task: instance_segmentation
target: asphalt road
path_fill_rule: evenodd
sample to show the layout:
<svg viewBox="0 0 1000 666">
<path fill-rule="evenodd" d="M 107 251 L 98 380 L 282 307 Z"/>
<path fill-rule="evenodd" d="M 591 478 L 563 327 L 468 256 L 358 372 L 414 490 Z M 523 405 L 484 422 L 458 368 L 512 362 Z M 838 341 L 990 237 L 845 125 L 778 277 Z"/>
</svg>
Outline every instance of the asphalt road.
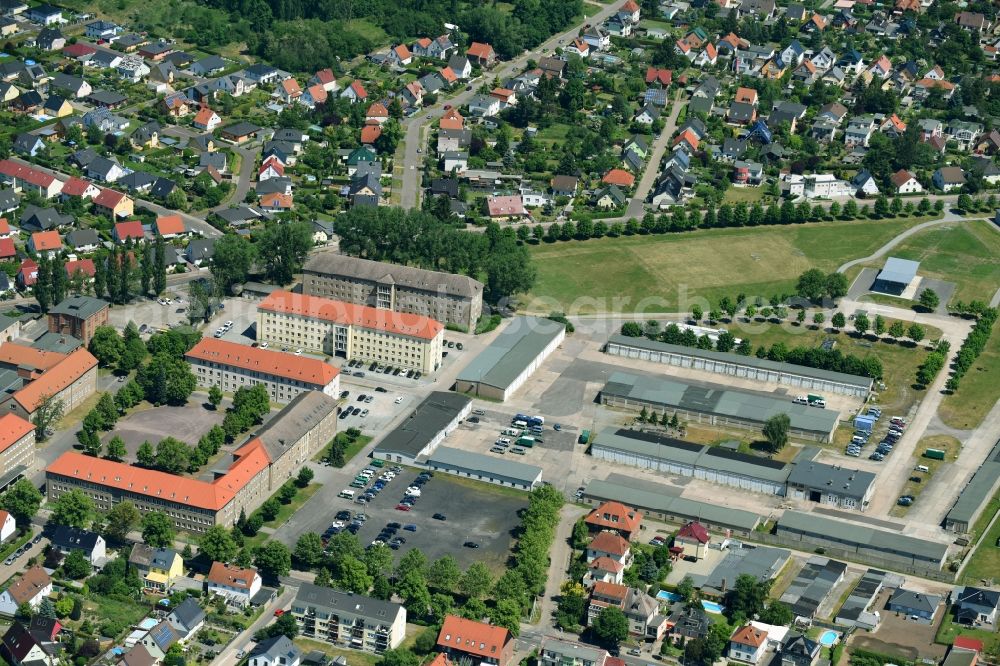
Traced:
<svg viewBox="0 0 1000 666">
<path fill-rule="evenodd" d="M 626 213 L 626 218 L 641 218 L 644 214 L 645 202 L 653 187 L 660 169 L 660 163 L 671 141 L 676 130 L 677 120 L 681 109 L 688 103 L 675 98 L 672 111 L 664 124 L 663 130 L 654 143 L 640 180 L 633 197 L 629 202 Z"/>
<path fill-rule="evenodd" d="M 444 104 L 456 107 L 461 107 L 477 94 L 477 88 L 486 80 L 496 79 L 501 80 L 520 73 L 526 66 L 529 59 L 538 59 L 547 52 L 553 50 L 563 41 L 575 38 L 586 24 L 597 25 L 619 10 L 620 3 L 614 2 L 602 8 L 597 14 L 581 21 L 562 33 L 555 35 L 531 51 L 524 53 L 512 60 L 504 62 L 494 69 L 487 72 L 477 81 L 472 82 L 472 90 L 464 90 L 450 98 L 441 98 L 437 104 L 421 109 L 420 112 L 403 121 L 404 131 L 404 146 L 401 206 L 408 209 L 420 206 L 420 186 L 423 169 L 423 154 L 418 154 L 417 150 L 423 148 L 428 133 L 434 122 L 444 114 Z"/>
</svg>

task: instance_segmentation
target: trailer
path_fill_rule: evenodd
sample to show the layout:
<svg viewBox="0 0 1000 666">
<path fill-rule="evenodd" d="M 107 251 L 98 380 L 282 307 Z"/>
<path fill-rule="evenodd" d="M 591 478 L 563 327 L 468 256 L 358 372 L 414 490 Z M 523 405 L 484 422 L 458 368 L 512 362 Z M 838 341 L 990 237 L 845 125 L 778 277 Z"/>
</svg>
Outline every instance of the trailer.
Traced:
<svg viewBox="0 0 1000 666">
<path fill-rule="evenodd" d="M 528 436 L 521 436 L 515 443 L 516 447 L 517 446 L 528 448 L 532 448 L 535 442 L 535 438 Z"/>
<path fill-rule="evenodd" d="M 924 457 L 937 460 L 945 460 L 945 451 L 939 449 L 927 448 L 924 453 Z"/>
<path fill-rule="evenodd" d="M 586 445 L 589 441 L 591 435 L 590 430 L 584 429 L 581 433 L 578 439 L 578 443 Z"/>
</svg>

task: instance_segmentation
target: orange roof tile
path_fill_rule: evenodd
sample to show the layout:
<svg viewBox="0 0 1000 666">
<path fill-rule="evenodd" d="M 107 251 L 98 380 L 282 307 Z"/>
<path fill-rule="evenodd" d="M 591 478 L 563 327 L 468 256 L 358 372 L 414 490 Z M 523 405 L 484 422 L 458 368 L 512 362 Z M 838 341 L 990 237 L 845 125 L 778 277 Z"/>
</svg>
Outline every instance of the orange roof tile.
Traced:
<svg viewBox="0 0 1000 666">
<path fill-rule="evenodd" d="M 368 125 L 362 128 L 360 138 L 361 143 L 365 145 L 370 145 L 375 143 L 382 133 L 382 128 L 376 124 L 374 125 Z"/>
<path fill-rule="evenodd" d="M 160 236 L 183 234 L 186 230 L 183 221 L 179 215 L 170 215 L 157 218 L 155 224 L 157 232 Z"/>
<path fill-rule="evenodd" d="M 748 645 L 758 649 L 766 640 L 768 633 L 766 630 L 760 629 L 751 625 L 746 625 L 735 632 L 731 638 L 732 642 L 742 645 Z"/>
<path fill-rule="evenodd" d="M 0 417 L 0 452 L 4 451 L 34 430 L 34 425 L 30 422 L 15 414 L 11 413 L 7 413 Z"/>
<path fill-rule="evenodd" d="M 315 78 L 318 82 L 322 84 L 333 83 L 335 80 L 335 76 L 330 68 L 326 68 L 316 72 Z"/>
<path fill-rule="evenodd" d="M 400 44 L 393 49 L 399 59 L 402 61 L 412 58 L 412 56 L 407 46 L 403 44 Z"/>
<path fill-rule="evenodd" d="M 94 202 L 96 205 L 111 209 L 117 206 L 126 196 L 126 194 L 107 188 L 101 190 L 100 194 L 94 198 Z"/>
<path fill-rule="evenodd" d="M 317 83 L 307 88 L 309 95 L 312 99 L 314 103 L 322 103 L 326 102 L 329 96 L 325 87 L 321 84 Z"/>
<path fill-rule="evenodd" d="M 50 231 L 34 232 L 31 237 L 31 242 L 35 251 L 56 250 L 62 247 L 62 240 L 57 231 Z"/>
<path fill-rule="evenodd" d="M 455 83 L 458 79 L 457 75 L 450 66 L 446 66 L 439 71 L 442 78 L 448 83 Z"/>
<path fill-rule="evenodd" d="M 366 117 L 371 118 L 388 118 L 389 114 L 387 108 L 380 102 L 373 102 L 368 108 L 366 112 Z"/>
<path fill-rule="evenodd" d="M 38 187 L 49 187 L 57 178 L 44 172 L 18 163 L 8 159 L 5 159 L 0 162 L 0 174 L 19 179 L 29 183 Z"/>
<path fill-rule="evenodd" d="M 616 533 L 610 532 L 599 532 L 589 544 L 588 549 L 612 554 L 622 556 L 626 554 L 630 549 L 629 543 Z"/>
<path fill-rule="evenodd" d="M 47 587 L 51 584 L 51 579 L 47 573 L 39 566 L 35 566 L 28 570 L 8 588 L 9 594 L 17 604 L 26 603 L 33 599 Z"/>
<path fill-rule="evenodd" d="M 260 197 L 260 205 L 269 208 L 280 208 L 291 209 L 293 206 L 293 199 L 292 195 L 281 193 L 268 193 Z"/>
<path fill-rule="evenodd" d="M 65 358 L 66 354 L 50 351 L 44 351 L 12 342 L 0 345 L 0 365 L 5 365 L 14 368 L 21 366 L 42 371 L 50 369 Z M 30 268 L 37 268 L 37 264 L 31 262 Z"/>
<path fill-rule="evenodd" d="M 117 238 L 121 241 L 131 238 L 140 240 L 144 238 L 144 234 L 141 221 L 137 220 L 115 223 L 114 231 Z"/>
<path fill-rule="evenodd" d="M 596 581 L 592 589 L 593 595 L 609 598 L 624 600 L 628 592 L 628 588 L 620 584 L 602 581 Z"/>
<path fill-rule="evenodd" d="M 602 556 L 594 559 L 589 565 L 590 569 L 600 569 L 606 571 L 616 572 L 617 573 L 623 571 L 625 565 L 607 556 Z"/>
<path fill-rule="evenodd" d="M 467 619 L 452 615 L 447 615 L 438 634 L 437 645 L 439 646 L 482 657 L 499 660 L 503 653 L 504 647 L 511 639 L 511 634 L 507 628 Z"/>
<path fill-rule="evenodd" d="M 0 217 L 0 234 L 7 234 L 11 233 L 11 229 L 7 218 Z"/>
<path fill-rule="evenodd" d="M 218 117 L 212 109 L 206 106 L 202 106 L 199 110 L 194 119 L 194 123 L 205 126 L 209 125 L 213 121 L 213 117 L 215 117 L 218 123 Z"/>
<path fill-rule="evenodd" d="M 84 348 L 79 348 L 70 354 L 25 387 L 15 392 L 12 396 L 28 414 L 32 414 L 46 397 L 54 396 L 68 387 L 78 380 L 87 372 L 97 366 L 97 359 Z"/>
<path fill-rule="evenodd" d="M 735 96 L 735 101 L 739 103 L 744 103 L 753 104 L 757 102 L 758 98 L 758 93 L 755 89 L 746 87 L 739 87 Z"/>
<path fill-rule="evenodd" d="M 442 324 L 430 318 L 419 315 L 398 312 L 278 290 L 272 293 L 258 305 L 258 310 L 279 313 L 293 314 L 320 320 L 353 325 L 371 329 L 379 329 L 394 334 L 431 340 L 443 330 Z"/>
<path fill-rule="evenodd" d="M 351 83 L 350 87 L 355 93 L 358 98 L 363 99 L 367 98 L 367 93 L 363 85 L 360 81 L 356 80 Z"/>
<path fill-rule="evenodd" d="M 65 268 L 68 278 L 72 278 L 78 273 L 90 278 L 93 278 L 96 274 L 96 268 L 91 258 L 78 260 L 68 261 L 65 264 Z"/>
<path fill-rule="evenodd" d="M 495 52 L 490 44 L 476 42 L 472 42 L 467 51 L 468 56 L 484 59 L 491 57 Z"/>
<path fill-rule="evenodd" d="M 288 78 L 281 82 L 281 86 L 285 93 L 290 96 L 294 96 L 301 95 L 301 89 L 297 81 L 293 78 Z"/>
<path fill-rule="evenodd" d="M 634 183 L 635 177 L 630 173 L 622 169 L 615 168 L 606 173 L 602 180 L 603 184 L 612 184 L 620 186 L 631 187 Z"/>
<path fill-rule="evenodd" d="M 88 456 L 72 451 L 64 453 L 45 469 L 47 473 L 90 482 L 146 496 L 179 503 L 203 509 L 217 511 L 225 507 L 248 482 L 267 467 L 270 461 L 260 440 L 256 439 L 234 452 L 239 457 L 224 475 L 212 483 Z"/>
<path fill-rule="evenodd" d="M 83 196 L 89 188 L 94 187 L 92 183 L 84 179 L 75 176 L 69 178 L 64 185 L 61 191 L 61 194 L 69 196 Z"/>
<path fill-rule="evenodd" d="M 242 369 L 263 372 L 291 380 L 295 380 L 325 387 L 336 378 L 339 372 L 336 368 L 318 359 L 265 349 L 256 348 L 215 338 L 203 338 L 186 354 L 186 358 L 199 360 L 227 365 Z"/>
<path fill-rule="evenodd" d="M 586 524 L 602 528 L 607 528 L 632 532 L 638 530 L 641 522 L 641 515 L 633 509 L 621 503 L 613 501 L 607 501 L 595 508 L 585 519 Z"/>
<path fill-rule="evenodd" d="M 9 238 L 0 238 L 0 259 L 8 259 L 16 256 L 16 247 L 13 238 L 7 237 Z"/>
<path fill-rule="evenodd" d="M 237 588 L 250 589 L 252 582 L 258 574 L 256 570 L 252 568 L 241 568 L 234 565 L 230 565 L 219 562 L 213 562 L 212 566 L 208 575 L 207 580 L 210 582 Z"/>
</svg>

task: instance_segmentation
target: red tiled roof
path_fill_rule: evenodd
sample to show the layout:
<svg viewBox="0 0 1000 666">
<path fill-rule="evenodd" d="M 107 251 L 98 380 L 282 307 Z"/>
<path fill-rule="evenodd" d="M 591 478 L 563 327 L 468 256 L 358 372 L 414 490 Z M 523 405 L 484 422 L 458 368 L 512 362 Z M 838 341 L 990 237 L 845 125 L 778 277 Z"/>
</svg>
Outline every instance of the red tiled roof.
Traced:
<svg viewBox="0 0 1000 666">
<path fill-rule="evenodd" d="M 203 338 L 186 354 L 187 358 L 217 363 L 243 369 L 266 373 L 286 379 L 322 386 L 326 386 L 336 378 L 339 373 L 337 369 L 319 359 L 271 350 L 252 347 L 233 342 L 212 338 Z"/>
<path fill-rule="evenodd" d="M 619 572 L 623 571 L 625 565 L 607 556 L 602 556 L 594 559 L 589 565 L 590 569 L 599 569 L 604 571 Z"/>
<path fill-rule="evenodd" d="M 0 259 L 8 259 L 16 256 L 16 247 L 13 238 L 7 237 L 9 238 L 0 238 Z"/>
<path fill-rule="evenodd" d="M 412 58 L 412 55 L 407 46 L 403 44 L 399 44 L 393 49 L 399 59 L 402 61 Z"/>
<path fill-rule="evenodd" d="M 710 542 L 710 536 L 706 528 L 698 522 L 693 521 L 684 525 L 678 533 L 677 537 L 689 540 L 694 540 L 704 544 Z"/>
<path fill-rule="evenodd" d="M 890 179 L 897 188 L 902 186 L 914 177 L 910 172 L 904 169 L 902 169 L 891 175 Z"/>
<path fill-rule="evenodd" d="M 616 533 L 610 532 L 600 532 L 594 538 L 588 546 L 589 549 L 621 556 L 625 555 L 630 549 L 629 543 Z"/>
<path fill-rule="evenodd" d="M 366 328 L 383 330 L 390 333 L 431 340 L 443 330 L 442 324 L 428 317 L 359 305 L 312 296 L 298 294 L 279 290 L 272 293 L 258 305 L 258 310 L 280 313 L 288 313 L 321 320 L 354 325 Z"/>
<path fill-rule="evenodd" d="M 362 128 L 360 138 L 361 143 L 365 145 L 370 145 L 375 143 L 382 133 L 382 128 L 376 124 L 374 125 L 369 125 Z"/>
<path fill-rule="evenodd" d="M 491 196 L 487 198 L 487 204 L 490 217 L 501 217 L 517 215 L 527 215 L 521 195 L 507 195 L 505 196 Z"/>
<path fill-rule="evenodd" d="M 18 605 L 28 602 L 33 599 L 43 590 L 51 584 L 51 578 L 40 566 L 36 566 L 29 569 L 7 589 L 11 597 Z"/>
<path fill-rule="evenodd" d="M 0 160 L 0 174 L 10 177 L 19 179 L 38 187 L 48 188 L 57 179 L 49 174 L 15 162 L 9 159 Z"/>
<path fill-rule="evenodd" d="M 315 78 L 318 82 L 322 84 L 333 83 L 335 80 L 335 76 L 330 68 L 326 68 L 316 72 Z"/>
<path fill-rule="evenodd" d="M 362 99 L 367 98 L 367 93 L 363 85 L 360 81 L 356 80 L 351 83 L 350 87 L 355 93 L 358 98 Z"/>
<path fill-rule="evenodd" d="M 281 87 L 287 95 L 292 96 L 301 95 L 301 89 L 297 81 L 293 78 L 288 78 L 281 82 Z"/>
<path fill-rule="evenodd" d="M 33 286 L 37 280 L 37 276 L 38 264 L 29 258 L 26 258 L 21 264 L 19 268 L 18 273 L 24 286 Z M 6 347 L 9 346 L 13 343 L 7 343 Z"/>
<path fill-rule="evenodd" d="M 293 199 L 292 195 L 277 192 L 275 193 L 269 193 L 260 197 L 260 205 L 269 208 L 278 208 L 291 209 L 293 205 Z"/>
<path fill-rule="evenodd" d="M 235 454 L 239 457 L 224 475 L 212 482 L 203 481 L 142 468 L 85 455 L 72 451 L 64 453 L 46 468 L 46 472 L 119 489 L 153 498 L 185 504 L 193 507 L 217 511 L 227 505 L 247 483 L 268 466 L 270 461 L 260 440 L 252 440 L 249 444 L 238 449 Z"/>
<path fill-rule="evenodd" d="M 179 215 L 168 215 L 156 218 L 155 226 L 158 234 L 162 236 L 182 234 L 186 232 L 186 229 L 182 219 Z"/>
<path fill-rule="evenodd" d="M 955 90 L 955 85 L 948 81 L 924 78 L 917 81 L 914 85 L 919 87 L 930 88 L 937 87 L 946 90 Z"/>
<path fill-rule="evenodd" d="M 615 168 L 607 172 L 602 179 L 602 183 L 607 184 L 611 184 L 619 186 L 630 187 L 634 184 L 635 179 L 634 175 L 622 169 Z"/>
<path fill-rule="evenodd" d="M 380 102 L 373 102 L 368 108 L 366 112 L 366 117 L 373 118 L 388 118 L 389 114 L 387 108 Z"/>
<path fill-rule="evenodd" d="M 767 639 L 768 632 L 748 624 L 735 632 L 732 636 L 730 640 L 735 643 L 742 645 L 748 645 L 758 649 Z"/>
<path fill-rule="evenodd" d="M 630 13 L 634 13 L 640 9 L 639 5 L 634 2 L 634 0 L 627 0 L 620 8 L 620 10 Z"/>
<path fill-rule="evenodd" d="M 415 44 L 420 47 L 426 49 L 431 45 L 432 41 L 430 38 L 421 38 L 416 40 Z"/>
<path fill-rule="evenodd" d="M 323 103 L 327 101 L 328 97 L 328 93 L 325 87 L 321 84 L 318 83 L 311 86 L 309 86 L 307 90 L 309 95 L 315 103 Z"/>
<path fill-rule="evenodd" d="M 753 104 L 757 102 L 758 98 L 758 93 L 755 89 L 746 87 L 739 87 L 735 96 L 735 101 L 739 103 L 744 103 Z"/>
<path fill-rule="evenodd" d="M 249 590 L 253 581 L 257 575 L 257 571 L 252 568 L 243 568 L 214 561 L 206 580 L 211 583 Z"/>
<path fill-rule="evenodd" d="M 11 229 L 7 218 L 0 217 L 0 234 L 6 235 L 11 233 Z"/>
<path fill-rule="evenodd" d="M 65 263 L 65 268 L 68 278 L 73 278 L 78 272 L 83 275 L 89 278 L 95 277 L 96 273 L 96 268 L 92 259 L 84 259 L 69 261 Z"/>
<path fill-rule="evenodd" d="M 453 108 L 445 112 L 440 121 L 440 129 L 464 129 L 464 118 L 457 109 Z"/>
<path fill-rule="evenodd" d="M 136 239 L 144 239 L 144 233 L 141 222 L 136 219 L 131 221 L 116 223 L 114 227 L 115 236 L 120 240 L 123 241 L 129 238 Z"/>
<path fill-rule="evenodd" d="M 500 660 L 505 646 L 511 639 L 511 634 L 507 628 L 492 625 L 451 615 L 447 615 L 443 623 L 436 642 L 438 646 L 451 649 L 485 658 Z"/>
<path fill-rule="evenodd" d="M 467 55 L 481 59 L 486 59 L 494 55 L 494 51 L 491 45 L 477 42 L 473 42 L 469 47 L 467 51 Z"/>
<path fill-rule="evenodd" d="M 15 414 L 11 413 L 7 413 L 0 417 L 0 452 L 4 451 L 29 433 L 34 430 L 34 425 L 30 422 Z"/>
<path fill-rule="evenodd" d="M 215 122 L 219 122 L 219 118 L 212 109 L 206 106 L 202 106 L 196 115 L 193 122 L 207 127 L 213 121 L 213 117 L 215 118 Z"/>
<path fill-rule="evenodd" d="M 628 588 L 620 584 L 602 581 L 596 581 L 592 589 L 592 595 L 624 601 L 628 593 Z"/>
<path fill-rule="evenodd" d="M 56 250 L 62 247 L 62 240 L 57 231 L 52 230 L 50 231 L 42 231 L 33 233 L 31 237 L 31 243 L 36 251 Z"/>
<path fill-rule="evenodd" d="M 613 529 L 626 531 L 630 533 L 638 530 L 641 522 L 641 515 L 633 509 L 615 501 L 607 501 L 598 506 L 586 517 L 585 522 L 590 525 L 605 529 Z"/>
<path fill-rule="evenodd" d="M 101 190 L 100 194 L 94 198 L 94 203 L 99 206 L 111 209 L 115 208 L 121 201 L 125 199 L 126 195 L 120 192 L 107 188 Z"/>
<path fill-rule="evenodd" d="M 54 396 L 71 385 L 78 380 L 87 372 L 97 366 L 97 359 L 84 348 L 79 348 L 67 356 L 26 386 L 13 394 L 13 398 L 17 401 L 28 414 L 32 414 L 45 397 Z"/>
<path fill-rule="evenodd" d="M 705 48 L 705 52 L 708 57 L 713 60 L 717 58 L 717 50 L 715 46 L 710 41 Z"/>
<path fill-rule="evenodd" d="M 689 128 L 683 131 L 673 142 L 674 147 L 682 141 L 686 141 L 690 146 L 692 150 L 698 149 L 699 141 L 697 135 Z"/>
<path fill-rule="evenodd" d="M 662 85 L 670 85 L 672 78 L 672 71 L 668 69 L 655 68 L 651 66 L 647 68 L 645 79 L 647 84 L 655 82 L 658 82 Z"/>
<path fill-rule="evenodd" d="M 458 79 L 458 77 L 449 65 L 439 70 L 439 72 L 442 78 L 448 83 L 455 83 Z"/>
<path fill-rule="evenodd" d="M 66 56 L 74 58 L 95 54 L 96 50 L 95 48 L 83 43 L 78 42 L 73 44 L 67 44 L 62 50 Z"/>
<path fill-rule="evenodd" d="M 85 179 L 73 176 L 68 179 L 62 188 L 61 193 L 68 196 L 82 196 L 93 184 Z"/>
<path fill-rule="evenodd" d="M 0 346 L 0 365 L 17 366 L 22 366 L 40 371 L 48 370 L 66 358 L 66 354 L 56 352 L 40 350 L 13 342 L 8 342 Z M 37 269 L 37 264 L 27 259 L 22 265 L 22 270 L 26 267 L 30 270 Z"/>
</svg>

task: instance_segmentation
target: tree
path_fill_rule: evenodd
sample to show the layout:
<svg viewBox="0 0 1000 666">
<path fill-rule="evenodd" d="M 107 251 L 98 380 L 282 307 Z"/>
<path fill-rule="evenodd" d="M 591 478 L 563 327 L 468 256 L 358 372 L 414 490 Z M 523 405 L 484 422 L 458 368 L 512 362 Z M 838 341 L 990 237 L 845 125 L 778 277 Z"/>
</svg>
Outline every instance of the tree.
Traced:
<svg viewBox="0 0 1000 666">
<path fill-rule="evenodd" d="M 307 487 L 314 477 L 314 473 L 312 469 L 308 467 L 302 467 L 299 472 L 295 480 L 295 485 L 301 488 Z"/>
<path fill-rule="evenodd" d="M 376 666 L 419 666 L 422 660 L 408 649 L 404 648 L 386 650 L 382 655 L 382 657 Z"/>
<path fill-rule="evenodd" d="M 168 436 L 156 445 L 155 466 L 162 471 L 172 474 L 179 474 L 187 470 L 190 464 L 191 449 L 187 444 Z"/>
<path fill-rule="evenodd" d="M 87 349 L 96 357 L 100 366 L 108 368 L 114 367 L 124 351 L 124 343 L 121 337 L 113 327 L 105 325 L 96 328 Z"/>
<path fill-rule="evenodd" d="M 870 322 L 867 316 L 859 313 L 855 315 L 854 322 L 854 327 L 859 335 L 864 336 L 870 328 Z"/>
<path fill-rule="evenodd" d="M 821 312 L 817 312 L 813 315 L 812 322 L 817 326 L 822 326 L 825 320 L 825 315 Z"/>
<path fill-rule="evenodd" d="M 62 566 L 63 572 L 68 578 L 76 580 L 81 579 L 87 576 L 91 573 L 91 565 L 81 549 L 72 549 L 64 559 Z"/>
<path fill-rule="evenodd" d="M 36 439 L 42 442 L 46 441 L 50 434 L 51 427 L 61 419 L 64 413 L 64 402 L 51 396 L 46 396 L 41 397 L 32 419 L 32 422 L 35 427 Z"/>
<path fill-rule="evenodd" d="M 459 580 L 458 585 L 459 591 L 465 596 L 471 599 L 479 599 L 486 595 L 493 585 L 493 580 L 492 575 L 487 567 L 482 562 L 473 562 L 468 568 Z"/>
<path fill-rule="evenodd" d="M 94 409 L 98 412 L 104 425 L 102 429 L 109 430 L 113 428 L 116 423 L 119 416 L 119 412 L 117 407 L 114 402 L 113 396 L 108 392 L 103 392 L 97 404 Z"/>
<path fill-rule="evenodd" d="M 915 343 L 919 343 L 925 336 L 925 330 L 921 325 L 914 323 L 907 328 L 907 337 L 911 339 Z"/>
<path fill-rule="evenodd" d="M 191 371 L 190 365 L 182 359 L 173 357 L 165 353 L 158 353 L 153 356 L 148 363 L 139 370 L 136 379 L 137 383 L 141 386 L 148 401 L 156 405 L 169 404 L 179 405 L 184 404 L 196 387 L 196 379 Z"/>
<path fill-rule="evenodd" d="M 770 602 L 764 610 L 759 616 L 759 620 L 764 623 L 780 626 L 790 626 L 794 619 L 794 615 L 789 606 L 782 602 L 775 600 Z"/>
<path fill-rule="evenodd" d="M 155 465 L 156 459 L 153 447 L 148 441 L 144 441 L 137 450 L 137 462 L 141 467 L 151 468 Z"/>
<path fill-rule="evenodd" d="M 105 458 L 118 462 L 123 462 L 127 455 L 127 449 L 125 443 L 121 437 L 115 434 L 109 441 L 106 449 Z"/>
<path fill-rule="evenodd" d="M 875 336 L 881 337 L 885 333 L 886 329 L 886 322 L 883 316 L 879 315 L 876 315 L 873 325 L 873 332 L 877 335 Z"/>
<path fill-rule="evenodd" d="M 199 541 L 199 551 L 206 556 L 209 560 L 226 563 L 231 561 L 237 555 L 238 547 L 230 531 L 220 525 L 216 525 L 208 529 L 201 537 Z"/>
<path fill-rule="evenodd" d="M 846 324 L 846 319 L 843 313 L 839 312 L 835 312 L 832 318 L 832 324 L 835 329 L 842 329 Z"/>
<path fill-rule="evenodd" d="M 928 288 L 923 290 L 922 290 L 918 298 L 919 303 L 926 311 L 931 312 L 937 309 L 940 303 L 940 299 L 936 292 L 932 289 Z"/>
<path fill-rule="evenodd" d="M 94 508 L 91 499 L 81 491 L 74 489 L 59 496 L 54 505 L 50 519 L 54 525 L 61 525 L 85 529 L 94 517 Z"/>
<path fill-rule="evenodd" d="M 829 297 L 834 300 L 841 298 L 847 295 L 849 287 L 846 275 L 835 271 L 827 276 L 826 292 Z"/>
<path fill-rule="evenodd" d="M 905 328 L 904 324 L 900 321 L 895 321 L 888 327 L 888 334 L 892 337 L 897 339 L 903 337 L 905 334 Z"/>
<path fill-rule="evenodd" d="M 234 285 L 246 282 L 248 274 L 256 256 L 256 247 L 248 240 L 242 236 L 234 234 L 226 234 L 215 243 L 211 260 L 211 271 L 217 285 L 222 293 L 231 294 Z"/>
<path fill-rule="evenodd" d="M 737 577 L 734 585 L 727 593 L 725 597 L 727 610 L 727 614 L 732 617 L 736 614 L 741 614 L 748 619 L 755 619 L 764 610 L 770 588 L 770 581 L 760 581 L 754 575 L 742 574 Z"/>
<path fill-rule="evenodd" d="M 638 322 L 626 322 L 622 324 L 621 331 L 621 335 L 629 337 L 641 337 L 644 335 L 642 324 Z"/>
<path fill-rule="evenodd" d="M 682 600 L 686 602 L 692 598 L 694 591 L 693 579 L 689 575 L 685 575 L 675 588 L 675 592 L 680 595 Z"/>
<path fill-rule="evenodd" d="M 694 322 L 697 323 L 702 319 L 704 313 L 702 307 L 699 305 L 693 305 L 691 311 L 691 317 Z"/>
<path fill-rule="evenodd" d="M 509 599 L 505 599 L 497 602 L 494 606 L 488 613 L 490 621 L 493 625 L 507 628 L 513 636 L 517 637 L 519 635 L 521 615 L 521 606 L 515 601 Z"/>
<path fill-rule="evenodd" d="M 160 511 L 152 511 L 143 516 L 141 524 L 142 537 L 144 542 L 148 545 L 154 548 L 168 548 L 172 546 L 175 536 L 175 531 L 173 521 L 164 513 Z"/>
<path fill-rule="evenodd" d="M 383 577 L 391 571 L 394 560 L 392 552 L 388 546 L 382 545 L 366 548 L 362 559 L 370 575 L 376 578 Z"/>
<path fill-rule="evenodd" d="M 223 398 L 223 392 L 218 386 L 213 384 L 209 389 L 208 394 L 209 402 L 214 409 L 217 409 Z"/>
<path fill-rule="evenodd" d="M 29 524 L 31 519 L 38 511 L 43 499 L 42 494 L 34 484 L 27 479 L 21 478 L 9 490 L 0 497 L 0 506 L 14 517 L 17 524 L 25 525 Z"/>
<path fill-rule="evenodd" d="M 428 569 L 427 577 L 427 581 L 430 586 L 438 590 L 445 592 L 451 592 L 455 587 L 461 576 L 461 572 L 454 558 L 450 555 L 445 555 L 433 562 Z"/>
<path fill-rule="evenodd" d="M 312 532 L 308 532 L 301 535 L 297 541 L 293 553 L 294 560 L 307 569 L 311 569 L 319 565 L 323 559 L 323 544 L 320 535 Z"/>
<path fill-rule="evenodd" d="M 121 355 L 116 364 L 119 371 L 129 372 L 139 367 L 147 354 L 147 350 L 145 344 L 141 338 L 137 327 L 134 321 L 129 321 L 124 330 L 123 337 L 123 347 Z"/>
<path fill-rule="evenodd" d="M 43 254 L 39 257 L 36 281 L 32 288 L 32 292 L 39 305 L 39 309 L 43 314 L 47 313 L 52 304 L 52 283 L 51 263 L 47 254 Z"/>
<path fill-rule="evenodd" d="M 786 414 L 776 414 L 767 419 L 762 429 L 762 433 L 768 443 L 770 452 L 776 453 L 782 449 L 788 442 L 788 437 L 790 425 L 790 417 Z"/>
<path fill-rule="evenodd" d="M 105 533 L 114 540 L 120 542 L 124 542 L 128 533 L 135 529 L 140 523 L 142 519 L 141 514 L 132 502 L 128 501 L 123 501 L 116 504 L 109 510 L 105 516 L 105 520 L 106 524 Z"/>
<path fill-rule="evenodd" d="M 298 624 L 294 616 L 290 613 L 284 613 L 272 624 L 263 628 L 254 634 L 254 640 L 260 641 L 279 636 L 284 636 L 291 640 L 297 636 L 298 632 Z"/>
<path fill-rule="evenodd" d="M 603 609 L 593 622 L 592 627 L 595 637 L 604 644 L 614 648 L 628 637 L 629 623 L 623 612 L 617 607 L 610 606 Z"/>
<path fill-rule="evenodd" d="M 798 295 L 817 303 L 827 291 L 827 276 L 823 272 L 818 269 L 809 269 L 799 276 L 796 288 Z"/>
<path fill-rule="evenodd" d="M 266 276 L 273 282 L 280 285 L 288 284 L 296 273 L 300 272 L 304 260 L 312 246 L 312 230 L 307 222 L 292 222 L 268 225 L 258 236 L 257 241 L 258 256 L 264 265 Z"/>
<path fill-rule="evenodd" d="M 272 582 L 277 580 L 279 576 L 287 575 L 291 568 L 291 553 L 283 543 L 276 541 L 270 541 L 256 550 L 254 562 L 261 575 Z"/>
</svg>

